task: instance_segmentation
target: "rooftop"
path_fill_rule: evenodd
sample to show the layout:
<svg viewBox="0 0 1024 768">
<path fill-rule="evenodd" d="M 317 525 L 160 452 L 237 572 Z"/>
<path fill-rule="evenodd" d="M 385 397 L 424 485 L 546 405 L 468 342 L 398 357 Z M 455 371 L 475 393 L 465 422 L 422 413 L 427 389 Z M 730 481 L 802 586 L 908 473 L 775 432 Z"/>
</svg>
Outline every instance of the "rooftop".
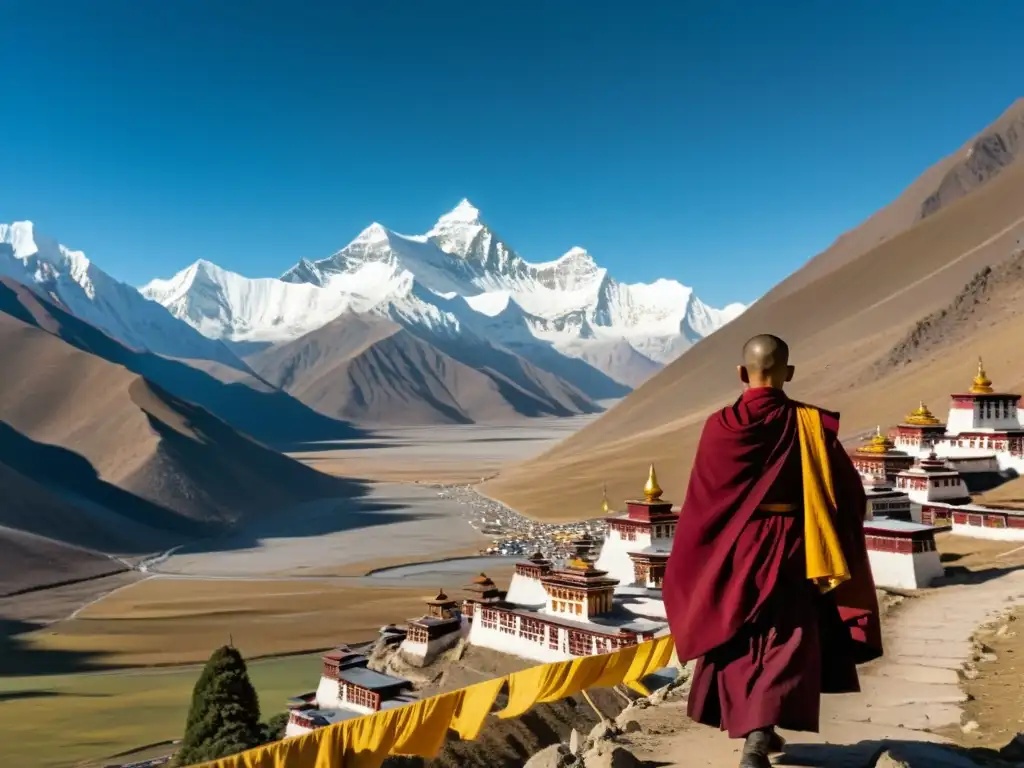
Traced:
<svg viewBox="0 0 1024 768">
<path fill-rule="evenodd" d="M 313 708 L 294 713 L 302 717 L 309 718 L 315 726 L 322 727 L 336 723 L 361 717 L 366 713 L 358 711 L 344 708 L 330 709 L 325 709 Z"/>
<path fill-rule="evenodd" d="M 892 532 L 899 533 L 916 533 L 926 531 L 935 531 L 940 529 L 930 525 L 889 518 L 882 516 L 864 522 L 864 527 L 865 531 L 871 530 Z"/>
<path fill-rule="evenodd" d="M 344 681 L 369 690 L 377 690 L 395 687 L 411 687 L 410 681 L 384 674 L 362 667 L 356 667 L 339 672 L 339 681 Z"/>
<path fill-rule="evenodd" d="M 461 619 L 457 616 L 446 618 L 440 618 L 429 616 L 424 616 L 408 620 L 410 624 L 414 624 L 422 626 L 439 626 L 451 624 L 457 625 L 461 623 Z"/>
<path fill-rule="evenodd" d="M 519 606 L 505 606 L 506 609 L 521 616 L 540 619 L 566 627 L 608 634 L 624 631 L 634 633 L 657 631 L 668 626 L 667 621 L 657 621 L 640 617 L 616 604 L 613 610 L 589 620 L 573 619 Z"/>
</svg>

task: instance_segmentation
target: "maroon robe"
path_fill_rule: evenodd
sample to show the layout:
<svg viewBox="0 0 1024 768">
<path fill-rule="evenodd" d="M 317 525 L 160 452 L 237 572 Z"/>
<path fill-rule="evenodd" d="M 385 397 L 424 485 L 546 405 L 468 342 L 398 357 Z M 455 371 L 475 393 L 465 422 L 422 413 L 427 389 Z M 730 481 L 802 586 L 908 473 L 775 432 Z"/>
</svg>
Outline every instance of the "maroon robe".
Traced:
<svg viewBox="0 0 1024 768">
<path fill-rule="evenodd" d="M 680 661 L 698 659 L 691 686 L 688 712 L 694 720 L 721 728 L 737 739 L 758 728 L 776 726 L 793 730 L 818 731 L 820 693 L 859 691 L 856 664 L 882 655 L 877 601 L 864 542 L 865 496 L 860 478 L 837 438 L 839 414 L 821 411 L 838 509 L 835 524 L 852 578 L 824 596 L 807 578 L 803 537 L 802 472 L 796 406 L 780 389 L 748 389 L 735 404 L 709 417 L 700 440 L 664 580 L 663 596 Z M 793 504 L 797 512 L 771 512 L 758 509 L 761 504 Z"/>
</svg>

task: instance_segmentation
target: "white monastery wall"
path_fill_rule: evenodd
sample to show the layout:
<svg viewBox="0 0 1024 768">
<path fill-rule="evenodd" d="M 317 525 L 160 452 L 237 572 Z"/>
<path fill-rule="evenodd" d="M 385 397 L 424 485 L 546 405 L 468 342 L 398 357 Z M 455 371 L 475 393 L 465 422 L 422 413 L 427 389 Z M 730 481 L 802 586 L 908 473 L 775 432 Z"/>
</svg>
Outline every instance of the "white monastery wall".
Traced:
<svg viewBox="0 0 1024 768">
<path fill-rule="evenodd" d="M 638 533 L 635 541 L 627 541 L 623 539 L 619 531 L 609 529 L 594 567 L 608 572 L 609 577 L 619 580 L 619 587 L 634 585 L 635 579 L 633 563 L 628 553 L 644 549 L 651 545 L 651 536 L 646 533 Z"/>
<path fill-rule="evenodd" d="M 868 549 L 868 554 L 872 575 L 877 586 L 910 589 L 919 589 L 928 586 L 934 579 L 943 575 L 944 571 L 937 551 L 909 554 L 905 553 L 883 552 Z"/>
<path fill-rule="evenodd" d="M 999 528 L 980 525 L 971 525 L 960 523 L 954 521 L 951 526 L 951 533 L 965 536 L 992 540 L 1015 541 L 1024 541 L 1024 529 L 1016 528 Z"/>
<path fill-rule="evenodd" d="M 458 628 L 447 634 L 431 640 L 426 643 L 420 642 L 403 641 L 400 646 L 400 653 L 410 662 L 425 665 L 429 664 L 443 652 L 455 646 L 464 635 Z"/>
<path fill-rule="evenodd" d="M 547 604 L 548 600 L 547 592 L 539 580 L 515 573 L 512 577 L 506 598 L 508 602 L 526 606 L 539 606 Z"/>
<path fill-rule="evenodd" d="M 573 658 L 567 651 L 567 632 L 559 628 L 558 649 L 550 648 L 546 632 L 543 643 L 534 642 L 525 638 L 504 632 L 497 628 L 484 627 L 478 616 L 472 623 L 468 642 L 474 645 L 544 663 L 563 661 Z"/>
</svg>

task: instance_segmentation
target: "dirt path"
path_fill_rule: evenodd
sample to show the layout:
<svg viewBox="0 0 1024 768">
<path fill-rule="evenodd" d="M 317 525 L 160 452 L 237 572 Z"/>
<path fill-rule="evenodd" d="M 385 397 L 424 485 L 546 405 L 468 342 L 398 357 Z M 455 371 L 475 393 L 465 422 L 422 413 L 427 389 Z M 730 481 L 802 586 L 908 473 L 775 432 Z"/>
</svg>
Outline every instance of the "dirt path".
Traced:
<svg viewBox="0 0 1024 768">
<path fill-rule="evenodd" d="M 881 741 L 948 741 L 934 731 L 960 726 L 967 694 L 961 688 L 959 672 L 973 654 L 972 636 L 978 627 L 1024 602 L 1024 569 L 1012 567 L 987 569 L 968 575 L 972 582 L 945 586 L 904 601 L 886 627 L 886 657 L 861 669 L 862 693 L 823 698 L 821 734 L 784 733 L 790 745 L 778 765 L 867 768 L 879 750 Z M 738 764 L 738 743 L 711 729 L 694 725 L 685 716 L 685 703 L 674 702 L 644 711 L 646 732 L 632 740 L 637 755 L 658 766 L 727 766 Z"/>
</svg>

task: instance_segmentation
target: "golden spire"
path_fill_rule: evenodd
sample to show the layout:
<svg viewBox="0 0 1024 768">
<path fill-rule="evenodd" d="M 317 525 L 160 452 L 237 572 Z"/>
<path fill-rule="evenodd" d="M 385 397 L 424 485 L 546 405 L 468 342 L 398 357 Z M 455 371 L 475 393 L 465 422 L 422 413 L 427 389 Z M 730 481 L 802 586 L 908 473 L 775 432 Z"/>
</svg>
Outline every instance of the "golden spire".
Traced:
<svg viewBox="0 0 1024 768">
<path fill-rule="evenodd" d="M 989 394 L 993 393 L 992 382 L 987 376 L 984 368 L 982 358 L 978 357 L 978 370 L 971 387 L 969 391 L 973 394 Z"/>
<path fill-rule="evenodd" d="M 602 507 L 602 511 L 604 515 L 608 515 L 610 510 L 609 500 L 607 494 L 607 488 L 606 483 L 603 487 Z"/>
<path fill-rule="evenodd" d="M 919 407 L 910 413 L 906 418 L 905 423 L 916 425 L 937 425 L 941 423 L 930 411 L 923 401 L 921 401 Z"/>
<path fill-rule="evenodd" d="M 860 453 L 886 453 L 892 449 L 895 445 L 888 438 L 881 433 L 880 424 L 876 429 L 876 433 L 869 442 L 857 449 Z"/>
<path fill-rule="evenodd" d="M 658 501 L 664 492 L 659 486 L 654 465 L 651 464 L 649 470 L 649 476 L 644 486 L 643 491 L 645 499 L 648 503 Z"/>
</svg>

